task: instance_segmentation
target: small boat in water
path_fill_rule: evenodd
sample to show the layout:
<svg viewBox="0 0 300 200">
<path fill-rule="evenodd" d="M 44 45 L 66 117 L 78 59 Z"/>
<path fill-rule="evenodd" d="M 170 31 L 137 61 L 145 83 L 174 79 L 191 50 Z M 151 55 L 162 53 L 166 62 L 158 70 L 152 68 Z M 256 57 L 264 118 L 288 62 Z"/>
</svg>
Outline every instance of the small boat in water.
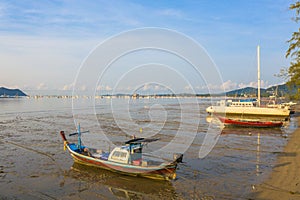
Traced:
<svg viewBox="0 0 300 200">
<path fill-rule="evenodd" d="M 222 117 L 218 116 L 218 118 L 225 126 L 229 126 L 246 127 L 264 128 L 266 128 L 281 127 L 283 124 L 283 122 L 267 121 L 256 121 L 252 120 L 236 119 L 232 119 L 224 117 Z"/>
<path fill-rule="evenodd" d="M 64 131 L 61 131 L 60 134 L 63 140 L 65 149 L 67 149 L 73 158 L 75 162 L 86 165 L 97 167 L 108 170 L 128 175 L 138 176 L 155 179 L 170 180 L 176 178 L 176 170 L 178 162 L 182 162 L 183 154 L 174 154 L 174 160 L 167 162 L 163 160 L 159 159 L 150 159 L 142 154 L 142 150 L 144 145 L 150 142 L 157 141 L 159 139 L 136 138 L 125 142 L 124 146 L 116 147 L 110 152 L 107 152 L 100 150 L 84 146 L 81 144 L 81 140 L 80 125 L 78 128 L 78 132 L 68 135 L 70 136 L 74 135 L 78 135 L 78 143 L 69 143 L 65 135 Z"/>
</svg>

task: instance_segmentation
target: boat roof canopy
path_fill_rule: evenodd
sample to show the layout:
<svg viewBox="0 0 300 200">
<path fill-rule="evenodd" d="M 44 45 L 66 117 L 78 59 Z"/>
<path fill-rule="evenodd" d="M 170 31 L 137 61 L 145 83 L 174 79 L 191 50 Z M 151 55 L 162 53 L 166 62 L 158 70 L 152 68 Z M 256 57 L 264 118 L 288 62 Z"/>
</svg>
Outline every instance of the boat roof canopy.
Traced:
<svg viewBox="0 0 300 200">
<path fill-rule="evenodd" d="M 158 138 L 149 139 L 147 138 L 136 138 L 125 142 L 125 144 L 136 144 L 149 142 L 153 142 L 159 140 Z"/>
</svg>

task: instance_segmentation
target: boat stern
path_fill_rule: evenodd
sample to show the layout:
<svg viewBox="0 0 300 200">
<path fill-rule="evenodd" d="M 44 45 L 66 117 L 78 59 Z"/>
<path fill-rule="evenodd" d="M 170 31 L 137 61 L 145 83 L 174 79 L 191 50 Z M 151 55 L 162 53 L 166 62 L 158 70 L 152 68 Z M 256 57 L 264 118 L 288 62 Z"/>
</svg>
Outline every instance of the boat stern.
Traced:
<svg viewBox="0 0 300 200">
<path fill-rule="evenodd" d="M 173 162 L 178 163 L 182 163 L 183 158 L 183 154 L 179 153 L 174 153 L 173 156 Z"/>
</svg>

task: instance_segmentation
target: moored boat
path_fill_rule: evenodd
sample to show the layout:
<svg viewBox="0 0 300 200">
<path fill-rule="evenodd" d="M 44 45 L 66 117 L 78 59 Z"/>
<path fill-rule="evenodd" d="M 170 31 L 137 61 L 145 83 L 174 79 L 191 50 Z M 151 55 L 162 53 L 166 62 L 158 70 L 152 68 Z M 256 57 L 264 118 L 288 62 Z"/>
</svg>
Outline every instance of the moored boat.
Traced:
<svg viewBox="0 0 300 200">
<path fill-rule="evenodd" d="M 232 119 L 224 117 L 218 116 L 218 118 L 225 126 L 229 126 L 246 127 L 264 128 L 266 128 L 281 127 L 283 124 L 283 122 L 279 121 L 262 121 L 239 119 Z"/>
<path fill-rule="evenodd" d="M 176 179 L 176 170 L 178 163 L 182 161 L 183 154 L 174 154 L 174 161 L 166 161 L 159 159 L 151 159 L 143 155 L 142 151 L 144 144 L 155 141 L 158 139 L 136 138 L 125 142 L 124 146 L 116 147 L 110 152 L 107 152 L 100 150 L 84 146 L 81 144 L 80 131 L 80 126 L 78 132 L 70 135 L 78 135 L 78 143 L 69 143 L 65 135 L 64 131 L 61 131 L 60 134 L 64 142 L 64 146 L 69 152 L 73 158 L 75 162 L 86 165 L 97 167 L 108 170 L 128 175 L 146 177 L 146 178 L 167 180 Z"/>
<path fill-rule="evenodd" d="M 260 48 L 258 45 L 257 50 L 257 61 L 258 67 L 257 65 L 258 70 L 257 73 L 258 77 L 257 100 L 256 99 L 244 100 L 235 101 L 229 100 L 225 101 L 225 100 L 221 101 L 215 106 L 209 106 L 206 110 L 207 113 L 212 114 L 225 114 L 228 116 L 240 117 L 240 118 L 244 117 L 258 119 L 262 118 L 276 120 L 284 121 L 288 120 L 288 119 L 290 115 L 290 110 L 288 106 L 280 107 L 261 107 L 260 86 Z"/>
<path fill-rule="evenodd" d="M 228 116 L 240 117 L 255 118 L 268 118 L 268 119 L 284 121 L 288 120 L 288 119 L 290 115 L 290 110 L 286 109 L 276 108 L 256 107 L 252 106 L 254 107 L 229 106 L 211 106 L 206 109 L 207 113 L 216 115 L 217 114 L 225 114 Z"/>
</svg>

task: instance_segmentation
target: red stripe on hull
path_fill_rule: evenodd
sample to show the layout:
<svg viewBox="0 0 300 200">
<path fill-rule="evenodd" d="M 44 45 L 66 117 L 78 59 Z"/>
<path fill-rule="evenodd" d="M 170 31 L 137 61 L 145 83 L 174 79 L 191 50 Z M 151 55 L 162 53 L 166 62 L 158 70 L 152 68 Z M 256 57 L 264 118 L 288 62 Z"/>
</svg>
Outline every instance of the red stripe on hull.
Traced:
<svg viewBox="0 0 300 200">
<path fill-rule="evenodd" d="M 249 127 L 258 127 L 262 128 L 275 127 L 281 127 L 283 124 L 283 122 L 273 122 L 267 121 L 269 122 L 252 121 L 237 120 L 229 119 L 221 117 L 218 117 L 220 121 L 226 125 L 234 126 Z"/>
</svg>

